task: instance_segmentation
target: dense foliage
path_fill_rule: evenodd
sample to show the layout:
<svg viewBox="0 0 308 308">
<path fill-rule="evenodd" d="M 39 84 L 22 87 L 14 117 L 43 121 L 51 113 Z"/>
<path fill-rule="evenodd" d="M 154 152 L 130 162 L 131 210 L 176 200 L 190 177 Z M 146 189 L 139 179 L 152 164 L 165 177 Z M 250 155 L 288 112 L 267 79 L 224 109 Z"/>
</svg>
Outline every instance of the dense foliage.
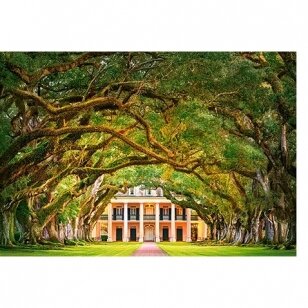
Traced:
<svg viewBox="0 0 308 308">
<path fill-rule="evenodd" d="M 61 240 L 60 234 L 67 225 L 71 226 L 74 239 L 91 240 L 91 230 L 114 194 L 133 185 L 142 184 L 152 187 L 162 187 L 169 198 L 184 207 L 193 207 L 210 227 L 209 238 L 236 243 L 265 242 L 296 244 L 296 59 L 294 53 L 281 52 L 227 53 L 212 52 L 188 53 L 130 52 L 65 53 L 7 52 L 0 55 L 0 245 L 12 245 L 20 243 L 42 243 Z"/>
</svg>

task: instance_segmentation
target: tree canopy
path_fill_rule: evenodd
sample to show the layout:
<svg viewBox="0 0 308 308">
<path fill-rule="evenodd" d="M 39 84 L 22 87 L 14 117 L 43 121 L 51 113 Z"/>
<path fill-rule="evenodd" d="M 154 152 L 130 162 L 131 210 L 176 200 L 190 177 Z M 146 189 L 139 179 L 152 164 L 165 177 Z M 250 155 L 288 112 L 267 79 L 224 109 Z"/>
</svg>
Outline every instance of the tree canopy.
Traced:
<svg viewBox="0 0 308 308">
<path fill-rule="evenodd" d="M 266 241 L 296 243 L 296 54 L 289 52 L 98 52 L 87 53 L 71 52 L 1 52 L 0 60 L 0 245 L 11 245 L 22 243 L 44 243 L 46 239 L 58 241 L 56 226 L 70 222 L 74 229 L 76 238 L 91 240 L 91 230 L 114 194 L 131 186 L 143 184 L 152 187 L 162 187 L 167 197 L 180 206 L 194 208 L 209 226 L 211 239 L 240 243 Z"/>
</svg>

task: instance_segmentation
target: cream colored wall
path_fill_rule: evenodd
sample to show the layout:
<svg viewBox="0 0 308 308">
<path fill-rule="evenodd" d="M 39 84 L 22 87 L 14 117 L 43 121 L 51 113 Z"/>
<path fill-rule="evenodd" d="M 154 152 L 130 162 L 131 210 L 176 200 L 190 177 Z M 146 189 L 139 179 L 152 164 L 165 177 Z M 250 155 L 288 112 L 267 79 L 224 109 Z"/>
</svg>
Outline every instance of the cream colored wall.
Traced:
<svg viewBox="0 0 308 308">
<path fill-rule="evenodd" d="M 207 225 L 203 222 L 205 221 L 199 220 L 198 223 L 198 240 L 203 240 L 207 238 Z"/>
<path fill-rule="evenodd" d="M 107 229 L 108 224 L 107 221 L 103 220 L 99 220 L 95 225 L 92 231 L 92 238 L 99 239 L 101 238 L 102 232 L 102 228 L 103 226 Z"/>
</svg>

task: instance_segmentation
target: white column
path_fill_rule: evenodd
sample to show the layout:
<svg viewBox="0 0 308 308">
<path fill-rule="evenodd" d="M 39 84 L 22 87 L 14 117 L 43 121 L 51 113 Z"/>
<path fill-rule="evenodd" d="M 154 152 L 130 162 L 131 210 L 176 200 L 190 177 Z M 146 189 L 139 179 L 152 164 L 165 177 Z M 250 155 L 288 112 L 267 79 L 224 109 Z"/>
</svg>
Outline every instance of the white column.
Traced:
<svg viewBox="0 0 308 308">
<path fill-rule="evenodd" d="M 128 204 L 126 203 L 124 203 L 124 231 L 123 242 L 128 242 Z"/>
<path fill-rule="evenodd" d="M 171 236 L 170 240 L 171 242 L 175 242 L 176 240 L 175 223 L 175 206 L 172 202 L 171 207 Z"/>
<path fill-rule="evenodd" d="M 156 242 L 160 242 L 160 237 L 159 218 L 160 212 L 159 203 L 156 203 L 155 214 L 155 240 Z"/>
<path fill-rule="evenodd" d="M 143 203 L 140 203 L 139 218 L 139 242 L 143 242 L 144 240 L 144 225 L 143 221 L 144 211 Z"/>
<path fill-rule="evenodd" d="M 113 215 L 112 210 L 112 205 L 110 202 L 108 205 L 108 237 L 107 241 L 110 242 L 112 242 L 112 213 Z"/>
<path fill-rule="evenodd" d="M 187 242 L 191 242 L 191 210 L 192 209 L 188 208 L 186 210 L 187 217 L 186 215 L 187 223 L 187 236 L 186 240 Z"/>
</svg>

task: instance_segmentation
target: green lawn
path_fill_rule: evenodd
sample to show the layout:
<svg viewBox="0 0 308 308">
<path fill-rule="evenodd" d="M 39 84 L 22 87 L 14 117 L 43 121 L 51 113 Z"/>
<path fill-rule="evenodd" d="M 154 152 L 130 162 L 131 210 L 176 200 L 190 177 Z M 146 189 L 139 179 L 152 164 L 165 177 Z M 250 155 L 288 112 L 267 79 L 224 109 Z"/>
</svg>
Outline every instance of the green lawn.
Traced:
<svg viewBox="0 0 308 308">
<path fill-rule="evenodd" d="M 84 246 L 70 246 L 54 248 L 46 247 L 36 247 L 32 246 L 26 247 L 0 248 L 0 257 L 3 256 L 130 256 L 134 251 L 140 247 L 141 243 L 131 243 L 115 242 L 111 243 L 103 242 L 98 243 L 88 244 Z M 256 247 L 220 246 L 205 246 L 199 244 L 179 242 L 175 243 L 164 242 L 157 245 L 164 250 L 170 256 L 296 256 L 296 250 L 275 250 L 268 247 L 254 246 Z"/>
<path fill-rule="evenodd" d="M 173 256 L 296 256 L 296 250 L 275 250 L 268 247 L 254 246 L 255 247 L 222 246 L 207 246 L 198 244 L 190 243 L 179 242 L 175 243 L 163 242 L 158 244 L 159 247 L 165 251 L 168 255 Z"/>
<path fill-rule="evenodd" d="M 117 242 L 111 243 L 102 242 L 98 243 L 89 244 L 84 246 L 69 246 L 57 248 L 37 247 L 26 247 L 0 248 L 0 257 L 3 256 L 130 256 L 134 251 L 140 247 L 141 243 L 123 243 Z"/>
</svg>

